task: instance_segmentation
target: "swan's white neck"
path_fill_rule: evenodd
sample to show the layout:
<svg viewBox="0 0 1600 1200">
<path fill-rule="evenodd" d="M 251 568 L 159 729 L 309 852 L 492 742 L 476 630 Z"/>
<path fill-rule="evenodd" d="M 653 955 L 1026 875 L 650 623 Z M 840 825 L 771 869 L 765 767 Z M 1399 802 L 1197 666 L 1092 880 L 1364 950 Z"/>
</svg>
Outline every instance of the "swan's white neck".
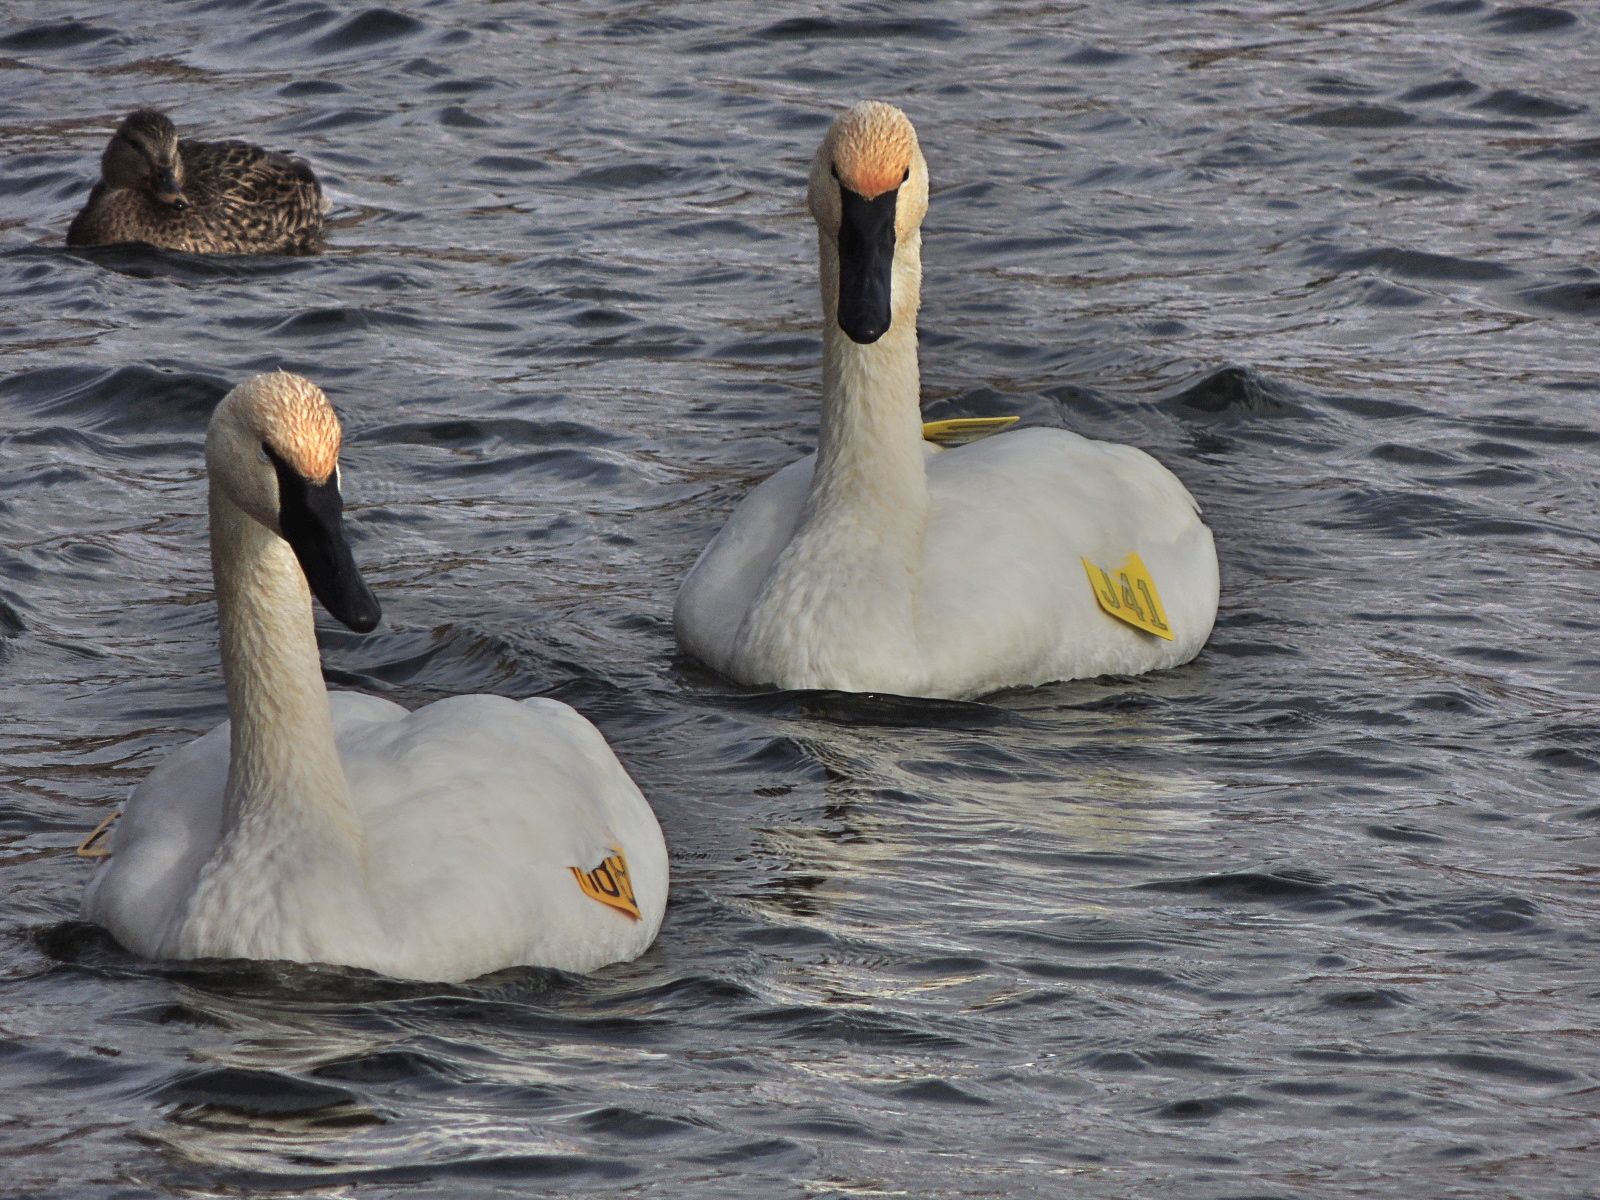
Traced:
<svg viewBox="0 0 1600 1200">
<path fill-rule="evenodd" d="M 907 690 L 914 682 L 899 678 L 908 663 L 917 663 L 917 598 L 929 505 L 920 406 L 916 321 L 920 292 L 920 239 L 915 230 L 896 247 L 891 289 L 892 327 L 874 344 L 859 345 L 844 334 L 837 322 L 838 256 L 832 238 L 820 237 L 823 314 L 823 389 L 816 466 L 798 528 L 776 563 L 740 634 L 742 646 L 758 658 L 771 654 L 772 674 L 785 687 L 833 686 L 864 690 Z M 807 662 L 810 668 L 796 674 L 791 664 Z"/>
<path fill-rule="evenodd" d="M 912 535 L 919 545 L 927 506 L 917 350 L 916 316 L 920 286 L 919 237 L 914 233 L 896 250 L 892 291 L 895 315 L 890 328 L 877 342 L 861 346 L 840 330 L 837 319 L 838 261 L 835 242 L 824 236 L 820 249 L 823 286 L 823 386 L 816 470 L 808 500 L 808 517 L 866 506 L 873 512 L 875 531 L 881 531 L 891 543 Z"/>
<path fill-rule="evenodd" d="M 240 509 L 215 481 L 210 488 L 210 541 L 219 615 L 221 658 L 230 715 L 230 753 L 223 828 L 223 847 L 236 834 L 282 842 L 305 836 L 320 842 L 323 852 L 345 848 L 357 861 L 363 856 L 363 838 L 337 752 L 315 636 L 308 585 L 288 543 Z"/>
</svg>

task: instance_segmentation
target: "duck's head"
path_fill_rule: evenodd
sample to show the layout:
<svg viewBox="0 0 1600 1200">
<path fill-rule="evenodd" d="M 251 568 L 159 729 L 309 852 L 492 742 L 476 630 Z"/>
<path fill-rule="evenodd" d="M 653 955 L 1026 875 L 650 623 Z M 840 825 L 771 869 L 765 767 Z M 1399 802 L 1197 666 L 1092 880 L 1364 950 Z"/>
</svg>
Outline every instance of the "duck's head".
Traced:
<svg viewBox="0 0 1600 1200">
<path fill-rule="evenodd" d="M 219 487 L 238 508 L 283 538 L 293 550 L 312 591 L 331 615 L 359 633 L 376 627 L 382 611 L 356 565 L 343 528 L 338 457 L 343 433 L 333 409 L 321 390 L 303 377 L 285 372 L 256 375 L 233 389 L 219 404 L 211 420 L 206 443 L 207 464 L 214 488 Z"/>
<path fill-rule="evenodd" d="M 903 277 L 901 289 L 894 288 L 897 247 L 916 240 L 929 202 L 927 169 L 912 123 L 901 110 L 884 102 L 868 101 L 857 104 L 835 120 L 819 148 L 811 170 L 808 201 L 825 247 L 831 243 L 837 250 L 836 304 L 830 316 L 853 341 L 863 344 L 875 342 L 900 320 L 915 321 L 918 279 Z M 904 265 L 911 270 L 917 259 L 908 255 Z M 824 279 L 825 310 L 830 289 Z"/>
<path fill-rule="evenodd" d="M 177 210 L 187 209 L 189 203 L 183 191 L 184 173 L 175 126 L 166 115 L 151 109 L 141 109 L 127 115 L 110 141 L 102 157 L 102 177 L 108 187 L 143 191 L 159 203 Z"/>
</svg>

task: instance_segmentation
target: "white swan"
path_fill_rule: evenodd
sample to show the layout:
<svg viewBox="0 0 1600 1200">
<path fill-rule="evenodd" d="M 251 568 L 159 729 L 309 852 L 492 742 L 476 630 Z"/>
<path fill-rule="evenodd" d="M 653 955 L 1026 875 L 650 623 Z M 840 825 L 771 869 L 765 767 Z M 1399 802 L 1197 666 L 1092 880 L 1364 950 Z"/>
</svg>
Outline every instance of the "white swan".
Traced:
<svg viewBox="0 0 1600 1200">
<path fill-rule="evenodd" d="M 965 698 L 1009 686 L 1171 667 L 1195 657 L 1212 629 L 1218 604 L 1218 570 L 1212 538 L 1183 484 L 1143 451 L 1054 429 L 1024 429 L 947 450 L 923 441 L 915 322 L 920 299 L 920 226 L 929 202 L 927 168 L 909 119 L 891 105 L 867 101 L 839 116 L 825 137 L 810 172 L 809 207 L 818 225 L 823 322 L 823 389 L 817 453 L 781 470 L 751 492 L 701 555 L 680 589 L 673 616 L 678 641 L 687 652 L 740 683 Z M 1113 614 L 1144 619 L 1147 633 Z"/>
<path fill-rule="evenodd" d="M 659 930 L 669 885 L 663 836 L 649 806 L 596 729 L 573 709 L 552 700 L 463 695 L 410 712 L 387 700 L 348 692 L 327 693 L 321 673 L 307 582 L 330 613 L 358 632 L 373 629 L 381 614 L 344 541 L 338 464 L 341 426 L 321 390 L 301 377 L 277 372 L 254 377 L 225 396 L 211 420 L 206 445 L 212 559 L 230 720 L 167 757 L 133 793 L 83 899 L 82 914 L 136 954 L 154 958 L 230 957 L 345 964 L 404 978 L 456 981 L 517 964 L 585 971 L 642 954 Z"/>
</svg>

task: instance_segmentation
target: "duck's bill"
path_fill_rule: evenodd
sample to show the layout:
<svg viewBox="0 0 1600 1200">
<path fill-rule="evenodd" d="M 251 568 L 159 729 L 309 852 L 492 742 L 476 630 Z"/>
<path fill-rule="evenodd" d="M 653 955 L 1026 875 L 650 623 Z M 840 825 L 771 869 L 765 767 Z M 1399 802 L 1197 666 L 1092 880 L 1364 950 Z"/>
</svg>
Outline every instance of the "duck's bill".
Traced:
<svg viewBox="0 0 1600 1200">
<path fill-rule="evenodd" d="M 838 325 L 855 342 L 867 345 L 878 340 L 892 325 L 891 288 L 895 243 L 896 189 L 889 190 L 869 201 L 851 190 L 841 187 L 842 218 L 838 241 L 840 269 L 839 276 Z"/>
<path fill-rule="evenodd" d="M 379 603 L 361 576 L 343 529 L 342 502 L 336 470 L 321 484 L 313 483 L 268 449 L 279 478 L 279 529 L 301 566 L 311 590 L 329 614 L 354 631 L 364 633 L 375 628 L 382 616 Z"/>
<path fill-rule="evenodd" d="M 173 171 L 169 169 L 158 172 L 152 183 L 154 195 L 159 202 L 181 211 L 188 207 L 188 201 Z"/>
</svg>

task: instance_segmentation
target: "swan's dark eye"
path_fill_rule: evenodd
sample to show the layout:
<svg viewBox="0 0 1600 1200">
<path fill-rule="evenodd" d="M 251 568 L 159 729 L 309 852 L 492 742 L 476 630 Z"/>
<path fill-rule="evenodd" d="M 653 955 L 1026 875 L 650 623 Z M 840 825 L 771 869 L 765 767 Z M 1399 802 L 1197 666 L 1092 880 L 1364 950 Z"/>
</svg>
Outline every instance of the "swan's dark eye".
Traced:
<svg viewBox="0 0 1600 1200">
<path fill-rule="evenodd" d="M 910 174 L 910 170 L 909 165 L 905 170 L 902 179 L 902 184 L 908 180 Z"/>
<path fill-rule="evenodd" d="M 835 180 L 838 181 L 839 177 L 836 165 L 830 165 L 830 173 Z"/>
<path fill-rule="evenodd" d="M 269 461 L 272 454 L 272 450 L 268 442 L 262 441 L 259 446 L 258 456 L 261 461 Z"/>
</svg>

